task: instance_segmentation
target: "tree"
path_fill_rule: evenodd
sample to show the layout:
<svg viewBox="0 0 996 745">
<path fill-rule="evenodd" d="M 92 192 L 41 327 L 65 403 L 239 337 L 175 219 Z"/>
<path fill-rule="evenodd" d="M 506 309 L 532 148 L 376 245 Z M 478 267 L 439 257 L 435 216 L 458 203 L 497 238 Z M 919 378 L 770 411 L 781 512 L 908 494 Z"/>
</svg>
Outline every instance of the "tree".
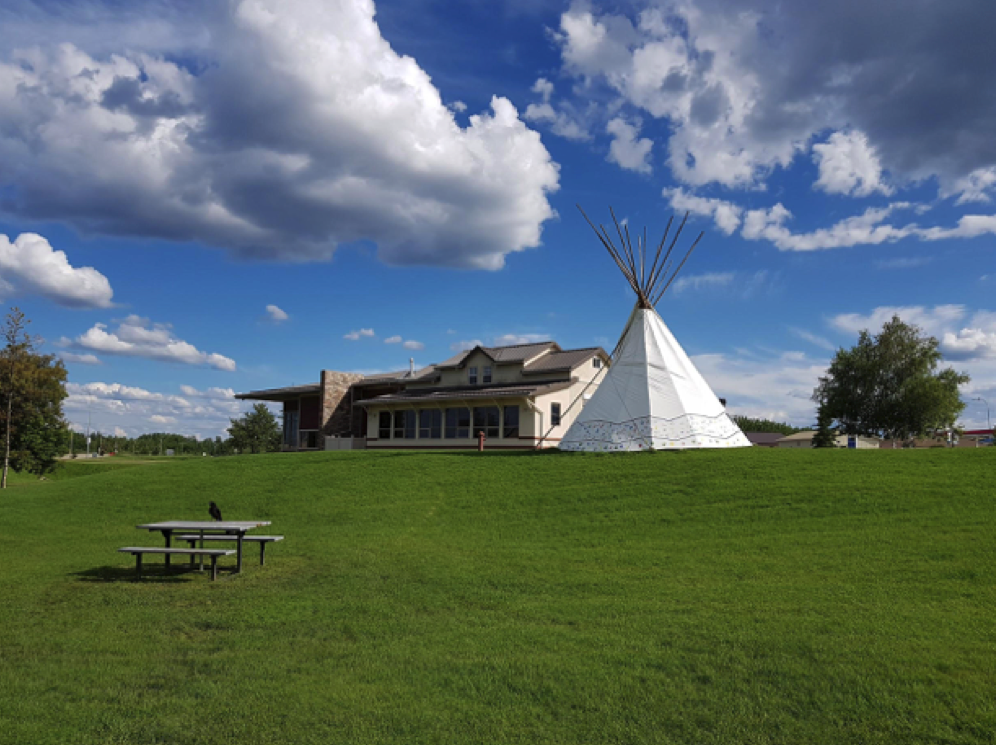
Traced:
<svg viewBox="0 0 996 745">
<path fill-rule="evenodd" d="M 263 403 L 256 403 L 251 412 L 246 413 L 242 418 L 231 420 L 231 425 L 228 430 L 231 437 L 233 446 L 241 452 L 247 451 L 254 453 L 275 451 L 280 449 L 282 438 L 281 430 L 275 417 Z"/>
<path fill-rule="evenodd" d="M 779 433 L 785 435 L 790 435 L 800 431 L 801 429 L 788 424 L 765 419 L 752 418 L 740 415 L 732 415 L 732 419 L 743 432 L 756 432 Z"/>
<path fill-rule="evenodd" d="M 969 382 L 969 377 L 950 368 L 937 370 L 942 359 L 937 338 L 924 335 L 918 327 L 904 323 L 894 315 L 877 336 L 871 336 L 867 330 L 860 332 L 857 346 L 848 350 L 840 349 L 832 360 L 826 375 L 820 378 L 812 398 L 820 405 L 820 415 L 836 423 L 839 430 L 850 435 L 867 435 L 906 440 L 953 424 L 964 407 L 957 386 Z"/>
<path fill-rule="evenodd" d="M 836 434 L 833 430 L 832 425 L 833 421 L 826 408 L 822 403 L 818 410 L 817 429 L 812 441 L 812 447 L 817 448 L 832 448 L 836 447 Z"/>
<path fill-rule="evenodd" d="M 0 331 L 6 344 L 0 355 L 0 397 L 3 407 L 0 417 L 3 423 L 4 441 L 4 457 L 0 488 L 6 488 L 9 468 L 41 474 L 53 469 L 64 441 L 65 423 L 62 417 L 62 402 L 67 394 L 65 389 L 66 369 L 53 355 L 42 355 L 35 352 L 36 340 L 23 331 L 29 321 L 16 306 L 8 314 Z"/>
</svg>

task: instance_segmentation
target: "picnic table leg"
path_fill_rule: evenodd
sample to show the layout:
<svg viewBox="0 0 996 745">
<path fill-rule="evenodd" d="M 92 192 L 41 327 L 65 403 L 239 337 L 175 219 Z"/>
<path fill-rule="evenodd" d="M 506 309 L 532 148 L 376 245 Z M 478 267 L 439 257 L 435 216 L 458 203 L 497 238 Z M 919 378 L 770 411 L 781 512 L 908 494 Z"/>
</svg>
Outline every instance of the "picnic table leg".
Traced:
<svg viewBox="0 0 996 745">
<path fill-rule="evenodd" d="M 260 541 L 260 564 L 262 567 L 265 563 L 265 553 L 266 541 Z"/>
<path fill-rule="evenodd" d="M 242 560 L 243 552 L 242 554 L 243 544 L 244 532 L 239 532 L 237 538 L 237 564 L 236 573 L 241 573 L 242 569 Z"/>
<path fill-rule="evenodd" d="M 211 565 L 212 581 L 215 581 L 217 578 L 217 563 L 218 555 L 211 555 Z"/>
<path fill-rule="evenodd" d="M 165 547 L 170 549 L 171 543 L 172 531 L 168 530 L 164 530 L 162 531 L 165 541 Z M 165 567 L 168 574 L 168 570 L 169 572 L 171 562 L 170 559 L 170 554 L 166 553 L 165 556 Z"/>
<path fill-rule="evenodd" d="M 141 580 L 142 560 L 142 553 L 136 553 L 136 580 Z"/>
<path fill-rule="evenodd" d="M 204 532 L 202 529 L 199 534 L 200 534 L 200 548 L 203 549 L 204 547 Z M 200 571 L 203 571 L 204 567 L 204 558 L 202 554 L 199 561 Z"/>
</svg>

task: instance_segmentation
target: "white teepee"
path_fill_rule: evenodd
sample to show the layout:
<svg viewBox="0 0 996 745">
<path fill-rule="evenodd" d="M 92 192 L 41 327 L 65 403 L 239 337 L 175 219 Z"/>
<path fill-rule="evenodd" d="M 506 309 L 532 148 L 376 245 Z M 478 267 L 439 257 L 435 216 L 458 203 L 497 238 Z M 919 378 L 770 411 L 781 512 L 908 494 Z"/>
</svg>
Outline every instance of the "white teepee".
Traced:
<svg viewBox="0 0 996 745">
<path fill-rule="evenodd" d="M 591 398 L 584 406 L 560 442 L 560 449 L 578 451 L 628 451 L 648 449 L 724 448 L 750 446 L 750 442 L 727 414 L 724 407 L 673 336 L 654 307 L 684 263 L 669 275 L 668 257 L 684 225 L 684 220 L 662 261 L 663 239 L 649 271 L 646 260 L 646 241 L 638 239 L 635 252 L 627 234 L 619 233 L 623 251 L 616 249 L 604 228 L 595 231 L 637 293 L 638 300 L 614 353 L 613 360 Z"/>
</svg>

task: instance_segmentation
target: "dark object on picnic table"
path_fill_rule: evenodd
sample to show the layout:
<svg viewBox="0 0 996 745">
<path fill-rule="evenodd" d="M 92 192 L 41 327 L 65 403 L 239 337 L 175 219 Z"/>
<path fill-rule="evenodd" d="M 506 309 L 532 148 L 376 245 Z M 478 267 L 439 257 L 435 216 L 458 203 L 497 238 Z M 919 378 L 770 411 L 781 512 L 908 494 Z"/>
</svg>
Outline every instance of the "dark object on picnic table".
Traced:
<svg viewBox="0 0 996 745">
<path fill-rule="evenodd" d="M 221 512 L 219 508 L 214 501 L 210 502 L 209 512 L 212 518 L 217 521 L 221 521 L 223 520 Z"/>
</svg>

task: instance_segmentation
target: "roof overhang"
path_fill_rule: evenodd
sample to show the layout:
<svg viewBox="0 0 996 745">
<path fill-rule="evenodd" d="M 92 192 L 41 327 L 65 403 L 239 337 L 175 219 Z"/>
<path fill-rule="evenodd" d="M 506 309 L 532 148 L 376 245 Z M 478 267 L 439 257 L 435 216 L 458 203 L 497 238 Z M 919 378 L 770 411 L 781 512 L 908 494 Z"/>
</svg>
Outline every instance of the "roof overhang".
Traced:
<svg viewBox="0 0 996 745">
<path fill-rule="evenodd" d="M 272 389 L 268 389 L 235 394 L 234 398 L 239 400 L 282 401 L 295 399 L 301 396 L 314 395 L 319 395 L 321 390 L 320 383 L 315 384 Z"/>
<path fill-rule="evenodd" d="M 496 399 L 529 398 L 569 388 L 575 382 L 572 380 L 528 385 L 512 384 L 502 387 L 480 388 L 458 388 L 411 390 L 393 394 L 389 394 L 355 402 L 353 406 L 404 405 L 431 405 L 439 403 L 457 403 L 473 401 L 485 402 Z"/>
</svg>

